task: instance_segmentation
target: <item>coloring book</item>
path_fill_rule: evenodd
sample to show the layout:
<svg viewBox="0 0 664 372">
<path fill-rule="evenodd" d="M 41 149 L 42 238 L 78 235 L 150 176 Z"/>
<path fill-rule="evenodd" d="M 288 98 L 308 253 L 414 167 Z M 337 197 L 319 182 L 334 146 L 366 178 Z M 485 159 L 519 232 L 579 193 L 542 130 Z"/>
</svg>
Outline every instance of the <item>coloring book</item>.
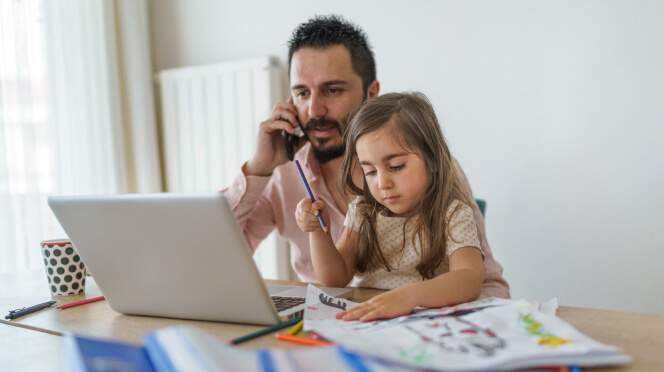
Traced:
<svg viewBox="0 0 664 372">
<path fill-rule="evenodd" d="M 343 299 L 329 298 L 316 287 L 309 285 L 306 303 L 304 330 L 314 331 L 329 340 L 351 352 L 361 355 L 375 357 L 403 365 L 437 371 L 468 371 L 521 368 L 553 365 L 580 366 L 616 365 L 629 363 L 630 358 L 621 354 L 617 347 L 602 344 L 586 336 L 555 315 L 555 308 L 543 312 L 538 304 L 522 300 L 511 300 L 488 298 L 456 306 L 434 309 L 417 309 L 413 314 L 389 320 L 368 322 L 336 320 L 333 315 L 359 304 Z"/>
</svg>

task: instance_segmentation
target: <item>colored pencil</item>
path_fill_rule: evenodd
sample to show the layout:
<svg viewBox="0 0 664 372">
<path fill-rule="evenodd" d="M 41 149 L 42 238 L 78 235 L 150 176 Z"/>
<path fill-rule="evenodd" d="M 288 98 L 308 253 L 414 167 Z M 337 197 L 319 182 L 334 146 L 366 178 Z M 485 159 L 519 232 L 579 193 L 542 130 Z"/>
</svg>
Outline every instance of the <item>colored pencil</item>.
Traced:
<svg viewBox="0 0 664 372">
<path fill-rule="evenodd" d="M 314 339 L 326 341 L 328 340 L 321 335 L 313 331 L 310 333 L 312 334 L 312 338 Z"/>
<path fill-rule="evenodd" d="M 56 309 L 64 309 L 81 305 L 97 301 L 104 300 L 105 300 L 105 296 L 98 296 L 100 297 L 96 297 L 83 300 L 70 303 L 58 306 Z"/>
<path fill-rule="evenodd" d="M 298 169 L 305 186 L 307 192 L 312 202 L 312 203 L 316 201 L 311 190 L 304 174 L 298 160 L 295 160 L 296 165 Z M 329 230 L 323 218 L 322 213 L 321 214 L 319 210 L 318 218 L 321 225 L 326 234 L 328 234 Z"/>
<path fill-rule="evenodd" d="M 328 341 L 319 340 L 303 337 L 293 335 L 278 333 L 274 335 L 278 340 L 287 341 L 306 345 L 315 346 L 327 346 L 333 344 Z"/>
<path fill-rule="evenodd" d="M 301 329 L 303 325 L 303 320 L 302 320 L 299 322 L 294 326 L 290 329 L 288 330 L 287 334 L 290 335 L 294 335 L 298 333 Z"/>
<path fill-rule="evenodd" d="M 289 320 L 278 324 L 244 336 L 235 339 L 230 342 L 232 344 L 237 344 L 266 334 L 286 327 L 291 326 L 302 320 L 302 317 L 296 317 Z"/>
</svg>

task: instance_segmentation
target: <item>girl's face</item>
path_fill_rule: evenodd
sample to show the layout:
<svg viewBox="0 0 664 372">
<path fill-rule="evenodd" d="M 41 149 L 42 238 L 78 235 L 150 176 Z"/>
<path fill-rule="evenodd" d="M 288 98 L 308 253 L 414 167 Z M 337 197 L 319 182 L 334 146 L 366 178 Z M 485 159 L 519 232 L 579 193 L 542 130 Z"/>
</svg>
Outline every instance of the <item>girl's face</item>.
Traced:
<svg viewBox="0 0 664 372">
<path fill-rule="evenodd" d="M 373 197 L 390 211 L 390 216 L 407 217 L 419 213 L 419 203 L 427 187 L 429 180 L 428 171 L 425 163 L 421 156 L 415 153 L 405 151 L 395 139 L 387 128 L 383 128 L 363 135 L 357 140 L 356 147 L 359 162 L 362 168 L 368 186 Z"/>
</svg>

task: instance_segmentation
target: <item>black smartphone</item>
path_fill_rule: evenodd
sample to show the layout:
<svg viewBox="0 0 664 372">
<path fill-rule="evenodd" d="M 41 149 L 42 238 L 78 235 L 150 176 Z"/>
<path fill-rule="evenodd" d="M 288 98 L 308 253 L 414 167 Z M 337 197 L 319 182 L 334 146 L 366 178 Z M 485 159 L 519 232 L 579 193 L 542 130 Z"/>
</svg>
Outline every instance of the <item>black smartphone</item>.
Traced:
<svg viewBox="0 0 664 372">
<path fill-rule="evenodd" d="M 282 131 L 282 136 L 284 140 L 286 148 L 289 161 L 293 161 L 296 150 L 297 152 L 297 147 L 299 143 L 299 138 L 303 136 L 304 134 L 301 128 L 300 120 L 296 118 L 298 124 L 298 128 L 296 130 L 296 134 L 293 135 L 286 131 Z"/>
</svg>

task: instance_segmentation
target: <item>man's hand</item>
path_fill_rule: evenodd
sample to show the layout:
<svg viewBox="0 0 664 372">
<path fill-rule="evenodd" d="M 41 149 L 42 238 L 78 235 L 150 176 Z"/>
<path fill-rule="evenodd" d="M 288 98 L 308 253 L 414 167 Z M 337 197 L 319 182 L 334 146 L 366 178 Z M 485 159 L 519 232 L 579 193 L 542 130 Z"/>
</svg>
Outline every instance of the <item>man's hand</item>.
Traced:
<svg viewBox="0 0 664 372">
<path fill-rule="evenodd" d="M 292 96 L 288 101 L 277 103 L 274 107 L 268 119 L 260 124 L 255 152 L 244 168 L 245 175 L 270 176 L 276 167 L 287 162 L 288 160 L 286 149 L 282 136 L 282 130 L 286 130 L 289 133 L 294 134 L 298 126 L 297 111 L 292 102 Z M 301 139 L 300 148 L 305 140 Z"/>
</svg>

